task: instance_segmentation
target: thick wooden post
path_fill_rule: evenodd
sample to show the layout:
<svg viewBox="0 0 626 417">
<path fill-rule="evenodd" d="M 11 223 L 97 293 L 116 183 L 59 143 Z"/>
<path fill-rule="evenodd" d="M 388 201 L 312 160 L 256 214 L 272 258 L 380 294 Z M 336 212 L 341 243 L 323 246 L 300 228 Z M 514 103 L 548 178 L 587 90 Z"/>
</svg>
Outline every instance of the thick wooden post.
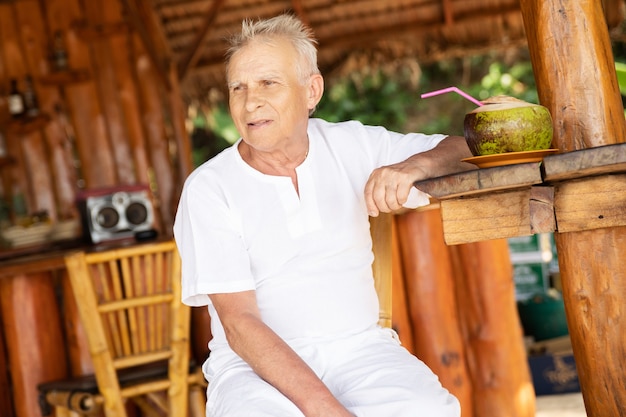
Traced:
<svg viewBox="0 0 626 417">
<path fill-rule="evenodd" d="M 443 386 L 458 398 L 464 417 L 480 416 L 474 413 L 475 407 L 465 345 L 459 321 L 452 264 L 447 247 L 443 240 L 443 227 L 439 209 L 411 211 L 396 217 L 398 238 L 400 245 L 410 319 L 413 326 L 413 345 L 416 356 L 423 360 L 439 377 Z"/>
<path fill-rule="evenodd" d="M 563 152 L 626 141 L 626 125 L 615 72 L 609 36 L 600 1 L 562 0 L 557 2 L 540 0 L 520 0 L 541 105 L 549 108 L 554 120 L 555 136 L 553 144 Z M 623 376 L 626 365 L 626 271 L 624 267 L 624 254 L 626 250 L 626 227 L 615 227 L 567 233 L 556 233 L 556 240 L 568 324 L 587 413 L 592 417 L 616 417 L 626 415 L 626 381 Z"/>
<path fill-rule="evenodd" d="M 448 246 L 454 267 L 455 286 L 460 320 L 463 331 L 474 396 L 474 416 L 479 417 L 531 417 L 535 416 L 535 395 L 527 362 L 527 356 L 523 341 L 522 329 L 515 302 L 513 274 L 507 241 L 503 239 L 491 240 L 452 246 Z"/>
</svg>

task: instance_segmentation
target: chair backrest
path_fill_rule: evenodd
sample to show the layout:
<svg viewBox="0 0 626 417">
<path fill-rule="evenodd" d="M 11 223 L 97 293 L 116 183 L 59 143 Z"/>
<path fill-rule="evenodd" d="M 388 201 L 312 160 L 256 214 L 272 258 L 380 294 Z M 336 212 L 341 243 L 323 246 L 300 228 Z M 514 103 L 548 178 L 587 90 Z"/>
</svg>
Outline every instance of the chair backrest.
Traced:
<svg viewBox="0 0 626 417">
<path fill-rule="evenodd" d="M 65 263 L 89 347 L 100 392 L 104 399 L 104 408 L 107 416 L 125 416 L 124 399 L 166 388 L 169 398 L 169 416 L 187 416 L 189 357 L 189 337 L 190 309 L 181 303 L 180 275 L 181 271 L 180 258 L 173 240 L 163 242 L 154 242 L 88 253 L 82 252 L 71 253 L 65 257 Z M 157 386 L 146 384 L 125 391 L 118 381 L 118 372 L 130 368 L 136 368 L 164 362 L 169 364 L 167 385 Z"/>
<path fill-rule="evenodd" d="M 380 308 L 379 313 L 379 324 L 383 327 L 392 328 L 392 235 L 393 215 L 388 213 L 382 213 L 375 217 L 370 217 L 370 232 L 372 237 L 374 258 L 373 267 L 372 265 L 376 289 L 378 295 Z"/>
</svg>

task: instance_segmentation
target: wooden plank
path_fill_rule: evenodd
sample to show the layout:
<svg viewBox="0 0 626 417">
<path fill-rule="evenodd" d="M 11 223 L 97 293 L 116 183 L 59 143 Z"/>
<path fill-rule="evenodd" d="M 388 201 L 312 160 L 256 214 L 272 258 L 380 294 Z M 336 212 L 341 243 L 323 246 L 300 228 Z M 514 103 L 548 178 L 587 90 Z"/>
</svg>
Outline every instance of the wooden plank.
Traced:
<svg viewBox="0 0 626 417">
<path fill-rule="evenodd" d="M 503 190 L 509 190 L 531 186 L 542 182 L 540 166 L 541 162 L 531 162 L 527 163 L 480 169 L 462 172 L 414 182 L 414 186 L 420 190 L 427 193 L 433 197 L 441 200 Z"/>
<path fill-rule="evenodd" d="M 530 198 L 530 186 L 524 189 L 442 200 L 441 205 L 445 242 L 449 245 L 518 236 L 531 235 L 529 202 Z"/>
<path fill-rule="evenodd" d="M 533 186 L 530 190 L 529 211 L 531 233 L 533 234 L 553 232 L 556 230 L 556 220 L 554 210 L 554 188 L 550 186 Z"/>
<path fill-rule="evenodd" d="M 545 181 L 554 181 L 577 178 L 594 175 L 621 172 L 626 172 L 626 143 L 614 144 L 578 150 L 545 157 L 543 167 Z"/>
<path fill-rule="evenodd" d="M 555 200 L 555 208 L 557 228 L 560 233 L 621 226 L 626 226 L 626 173 L 616 175 L 606 175 L 564 182 L 556 185 Z"/>
</svg>

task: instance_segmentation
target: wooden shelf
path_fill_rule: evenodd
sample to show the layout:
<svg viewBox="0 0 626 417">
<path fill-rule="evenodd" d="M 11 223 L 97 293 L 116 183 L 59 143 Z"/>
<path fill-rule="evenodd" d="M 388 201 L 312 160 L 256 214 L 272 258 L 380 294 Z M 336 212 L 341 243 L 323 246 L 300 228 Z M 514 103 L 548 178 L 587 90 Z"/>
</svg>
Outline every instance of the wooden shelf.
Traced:
<svg viewBox="0 0 626 417">
<path fill-rule="evenodd" d="M 3 169 L 4 167 L 9 166 L 15 163 L 15 159 L 13 157 L 9 156 L 2 156 L 4 157 L 0 157 L 0 169 Z"/>
<path fill-rule="evenodd" d="M 92 24 L 84 20 L 80 20 L 73 22 L 72 27 L 77 33 L 82 40 L 91 41 L 98 39 L 104 39 L 114 35 L 122 35 L 130 33 L 131 29 L 129 23 L 124 21 L 116 22 L 111 22 L 104 24 Z"/>
<path fill-rule="evenodd" d="M 45 114 L 41 114 L 35 117 L 27 117 L 16 119 L 9 120 L 4 131 L 9 134 L 26 134 L 34 132 L 44 128 L 48 124 L 50 120 L 49 116 Z"/>
<path fill-rule="evenodd" d="M 80 83 L 87 81 L 91 79 L 91 75 L 89 71 L 84 69 L 80 69 L 76 70 L 71 70 L 51 72 L 51 73 L 38 77 L 38 81 L 43 85 L 48 86 L 54 86 L 71 84 Z"/>
</svg>

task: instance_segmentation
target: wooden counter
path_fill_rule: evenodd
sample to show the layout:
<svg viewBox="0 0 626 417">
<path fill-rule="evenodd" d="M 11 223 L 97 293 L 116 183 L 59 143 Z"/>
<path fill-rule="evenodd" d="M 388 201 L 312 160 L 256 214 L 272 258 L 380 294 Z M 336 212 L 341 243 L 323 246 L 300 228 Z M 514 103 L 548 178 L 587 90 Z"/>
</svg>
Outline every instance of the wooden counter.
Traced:
<svg viewBox="0 0 626 417">
<path fill-rule="evenodd" d="M 626 213 L 623 209 L 626 205 L 626 144 L 621 143 L 547 156 L 541 161 L 479 169 L 415 182 L 415 187 L 440 200 L 444 227 L 444 237 L 447 244 L 456 244 L 550 232 L 573 232 L 626 225 Z"/>
</svg>

